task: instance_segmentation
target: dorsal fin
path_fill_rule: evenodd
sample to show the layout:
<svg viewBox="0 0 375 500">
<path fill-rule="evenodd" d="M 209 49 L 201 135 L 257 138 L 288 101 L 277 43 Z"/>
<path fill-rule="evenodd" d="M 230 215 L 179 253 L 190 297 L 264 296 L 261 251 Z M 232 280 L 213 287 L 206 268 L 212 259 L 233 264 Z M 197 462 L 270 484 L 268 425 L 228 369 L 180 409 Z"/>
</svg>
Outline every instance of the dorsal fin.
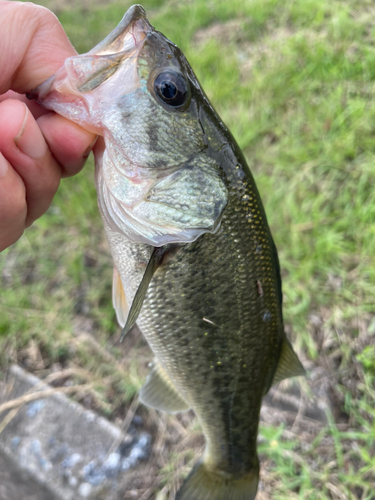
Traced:
<svg viewBox="0 0 375 500">
<path fill-rule="evenodd" d="M 273 379 L 272 384 L 275 384 L 287 378 L 301 375 L 305 375 L 306 373 L 302 365 L 288 340 L 287 341 L 286 336 L 283 341 L 279 362 Z"/>
<path fill-rule="evenodd" d="M 141 389 L 140 394 L 140 401 L 144 404 L 153 408 L 161 410 L 170 413 L 174 413 L 188 410 L 189 406 L 186 402 L 180 395 L 178 391 L 166 372 L 159 362 L 155 359 L 151 370 L 144 385 Z"/>
<path fill-rule="evenodd" d="M 144 301 L 146 294 L 148 288 L 152 278 L 156 270 L 162 262 L 166 247 L 154 248 L 154 249 L 147 266 L 141 282 L 134 297 L 127 319 L 126 323 L 122 331 L 120 341 L 122 341 L 127 332 L 134 326 L 141 310 L 142 305 Z"/>
</svg>

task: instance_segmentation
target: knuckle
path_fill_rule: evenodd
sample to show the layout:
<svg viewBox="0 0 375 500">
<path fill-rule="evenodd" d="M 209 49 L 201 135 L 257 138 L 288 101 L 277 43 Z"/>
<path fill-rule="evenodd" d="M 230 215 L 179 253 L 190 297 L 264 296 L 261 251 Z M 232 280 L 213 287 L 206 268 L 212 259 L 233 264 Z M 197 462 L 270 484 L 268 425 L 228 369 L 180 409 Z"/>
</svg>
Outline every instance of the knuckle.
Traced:
<svg viewBox="0 0 375 500">
<path fill-rule="evenodd" d="M 28 21 L 36 21 L 42 24 L 55 23 L 59 23 L 56 17 L 50 10 L 43 6 L 27 2 L 17 2 L 20 10 L 20 14 Z"/>
</svg>

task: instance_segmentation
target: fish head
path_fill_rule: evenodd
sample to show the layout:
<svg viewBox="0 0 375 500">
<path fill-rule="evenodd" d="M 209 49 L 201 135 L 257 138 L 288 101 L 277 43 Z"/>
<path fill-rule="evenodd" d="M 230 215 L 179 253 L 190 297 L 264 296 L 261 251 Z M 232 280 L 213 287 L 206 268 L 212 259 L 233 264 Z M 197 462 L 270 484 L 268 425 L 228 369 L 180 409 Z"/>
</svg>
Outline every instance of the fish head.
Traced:
<svg viewBox="0 0 375 500">
<path fill-rule="evenodd" d="M 161 246 L 171 243 L 190 243 L 206 232 L 215 232 L 219 226 L 222 213 L 228 199 L 221 166 L 208 154 L 209 144 L 201 119 L 202 102 L 208 102 L 189 64 L 180 49 L 150 24 L 142 7 L 136 4 L 129 9 L 115 30 L 88 53 L 68 58 L 58 72 L 31 93 L 45 108 L 51 109 L 104 138 L 96 149 L 96 178 L 99 206 L 105 223 L 134 242 Z"/>
</svg>

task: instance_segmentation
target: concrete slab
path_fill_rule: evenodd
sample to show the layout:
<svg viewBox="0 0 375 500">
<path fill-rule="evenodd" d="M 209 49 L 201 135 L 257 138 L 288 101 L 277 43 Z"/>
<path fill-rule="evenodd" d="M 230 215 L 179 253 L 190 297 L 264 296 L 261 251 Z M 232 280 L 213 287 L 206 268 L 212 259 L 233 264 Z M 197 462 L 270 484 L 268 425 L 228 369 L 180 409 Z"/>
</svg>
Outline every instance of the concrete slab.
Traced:
<svg viewBox="0 0 375 500">
<path fill-rule="evenodd" d="M 0 435 L 0 500 L 76 500 L 80 498 L 118 500 L 123 498 L 129 472 L 134 469 L 149 456 L 151 445 L 151 436 L 140 428 L 133 427 L 131 433 L 122 435 L 121 430 L 107 420 L 84 408 L 60 393 L 46 399 L 37 400 L 25 405 L 11 421 Z M 0 403 L 16 398 L 24 394 L 41 381 L 17 366 L 12 366 L 7 382 L 0 391 Z M 117 443 L 116 449 L 112 450 L 113 442 Z M 0 423 L 6 414 L 2 413 L 0 417 Z M 41 389 L 49 388 L 44 385 Z"/>
</svg>

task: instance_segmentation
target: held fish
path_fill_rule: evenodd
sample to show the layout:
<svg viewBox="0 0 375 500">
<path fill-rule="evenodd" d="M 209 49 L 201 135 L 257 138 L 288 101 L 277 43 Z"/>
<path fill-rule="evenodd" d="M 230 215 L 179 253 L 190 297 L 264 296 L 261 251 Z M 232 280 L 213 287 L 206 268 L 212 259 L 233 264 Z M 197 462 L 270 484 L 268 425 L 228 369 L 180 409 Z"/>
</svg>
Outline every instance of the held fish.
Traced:
<svg viewBox="0 0 375 500">
<path fill-rule="evenodd" d="M 137 4 L 129 9 L 116 29 L 89 53 L 68 58 L 61 69 L 31 94 L 38 102 L 101 136 L 95 150 L 98 203 L 114 262 L 113 301 L 124 335 L 136 321 L 155 355 L 153 367 L 140 394 L 141 401 L 149 406 L 172 413 L 192 408 L 200 421 L 206 440 L 205 452 L 177 493 L 176 500 L 253 500 L 257 492 L 259 469 L 256 447 L 261 402 L 271 385 L 285 378 L 303 374 L 304 370 L 285 335 L 282 314 L 282 294 L 278 257 L 254 179 L 237 144 L 213 108 L 183 54 L 172 42 L 151 26 L 142 7 Z"/>
</svg>

